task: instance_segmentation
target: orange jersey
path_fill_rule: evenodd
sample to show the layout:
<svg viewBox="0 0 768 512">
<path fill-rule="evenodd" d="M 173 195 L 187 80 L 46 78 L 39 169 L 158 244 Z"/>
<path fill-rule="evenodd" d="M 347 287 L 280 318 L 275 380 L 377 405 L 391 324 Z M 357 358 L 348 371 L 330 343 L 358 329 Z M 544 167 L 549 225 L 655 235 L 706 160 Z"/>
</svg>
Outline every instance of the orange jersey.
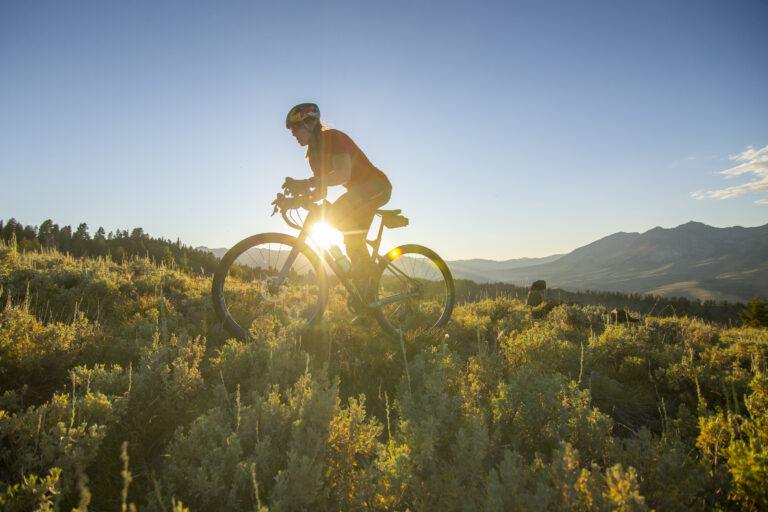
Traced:
<svg viewBox="0 0 768 512">
<path fill-rule="evenodd" d="M 339 130 L 329 129 L 321 132 L 308 153 L 310 166 L 315 176 L 323 176 L 332 171 L 332 161 L 335 156 L 346 154 L 350 155 L 351 165 L 351 176 L 349 182 L 344 185 L 347 189 L 375 179 L 388 182 L 386 175 L 372 164 L 366 156 L 352 140 L 349 136 Z"/>
</svg>

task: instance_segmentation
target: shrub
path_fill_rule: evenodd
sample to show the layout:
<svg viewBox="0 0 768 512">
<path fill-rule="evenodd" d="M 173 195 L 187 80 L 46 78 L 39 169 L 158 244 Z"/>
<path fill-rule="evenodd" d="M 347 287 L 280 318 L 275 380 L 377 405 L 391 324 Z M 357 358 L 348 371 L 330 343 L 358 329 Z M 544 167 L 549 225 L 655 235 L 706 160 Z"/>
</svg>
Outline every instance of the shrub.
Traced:
<svg viewBox="0 0 768 512">
<path fill-rule="evenodd" d="M 493 413 L 493 423 L 491 427 L 491 438 L 496 446 L 504 446 L 513 450 L 529 460 L 538 455 L 546 460 L 561 441 L 567 441 L 583 452 L 587 462 L 602 460 L 611 441 L 610 436 L 612 425 L 610 418 L 591 407 L 588 390 L 579 390 L 575 383 L 567 381 L 562 375 L 544 373 L 533 366 L 524 366 L 507 378 L 506 382 L 500 383 L 492 403 Z"/>
<path fill-rule="evenodd" d="M 483 498 L 481 491 L 484 479 L 484 465 L 488 450 L 488 435 L 477 417 L 468 416 L 463 412 L 460 384 L 461 373 L 458 358 L 444 345 L 429 348 L 415 357 L 401 382 L 397 396 L 396 409 L 399 416 L 395 431 L 379 465 L 382 475 L 382 485 L 386 491 L 382 501 L 390 508 L 412 507 L 418 510 L 431 510 L 480 509 Z"/>
<path fill-rule="evenodd" d="M 28 483 L 32 489 L 37 487 L 26 477 L 19 479 L 23 475 L 39 475 L 48 474 L 56 484 L 56 492 L 67 496 L 73 492 L 78 479 L 83 476 L 88 465 L 97 457 L 108 426 L 117 422 L 125 411 L 125 400 L 120 397 L 109 397 L 99 392 L 93 393 L 81 390 L 79 395 L 74 390 L 72 395 L 58 394 L 41 406 L 29 407 L 26 411 L 9 414 L 0 410 L 0 446 L 2 451 L 0 459 L 0 481 L 11 485 L 20 484 L 22 490 Z M 13 494 L 21 499 L 27 499 L 29 493 L 25 491 L 20 494 Z"/>
<path fill-rule="evenodd" d="M 198 510 L 245 509 L 255 508 L 264 499 L 270 503 L 270 509 L 303 509 L 322 502 L 323 465 L 331 420 L 336 406 L 336 389 L 325 385 L 307 373 L 284 395 L 276 387 L 252 406 L 241 406 L 238 398 L 231 408 L 216 408 L 196 419 L 187 431 L 178 431 L 169 447 L 169 457 L 163 472 L 164 494 L 179 497 L 188 502 L 194 502 Z"/>
<path fill-rule="evenodd" d="M 493 511 L 519 510 L 534 511 L 641 511 L 649 510 L 639 490 L 637 474 L 631 466 L 625 471 L 620 463 L 604 471 L 594 463 L 588 469 L 581 466 L 578 453 L 571 445 L 563 442 L 553 454 L 553 462 L 547 463 L 538 458 L 529 464 L 515 451 L 505 451 L 503 459 L 498 466 L 490 471 L 488 479 L 486 510 Z"/>
<path fill-rule="evenodd" d="M 719 451 L 726 457 L 729 472 L 733 480 L 731 497 L 740 503 L 746 510 L 762 510 L 768 507 L 768 491 L 765 486 L 768 476 L 768 379 L 764 373 L 757 373 L 751 384 L 753 392 L 746 400 L 747 416 L 736 416 L 730 421 L 720 424 L 727 428 L 730 435 L 730 442 Z M 722 446 L 728 439 L 721 435 L 718 444 Z"/>
</svg>

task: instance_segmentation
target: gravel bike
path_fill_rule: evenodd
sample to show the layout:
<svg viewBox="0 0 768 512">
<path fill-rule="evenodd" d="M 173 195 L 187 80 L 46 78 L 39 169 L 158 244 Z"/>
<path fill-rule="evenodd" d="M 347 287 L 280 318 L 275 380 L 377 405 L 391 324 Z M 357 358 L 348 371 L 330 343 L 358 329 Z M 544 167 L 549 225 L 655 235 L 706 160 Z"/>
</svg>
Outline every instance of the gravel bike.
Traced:
<svg viewBox="0 0 768 512">
<path fill-rule="evenodd" d="M 408 219 L 401 215 L 401 210 L 377 210 L 378 233 L 374 240 L 365 239 L 371 250 L 371 262 L 368 266 L 372 271 L 366 287 L 350 277 L 350 262 L 336 245 L 325 249 L 314 243 L 311 235 L 313 226 L 322 220 L 325 201 L 317 203 L 310 199 L 310 191 L 296 192 L 285 187 L 277 196 L 273 216 L 278 211 L 289 226 L 300 231 L 297 236 L 280 233 L 262 233 L 245 238 L 226 252 L 214 274 L 212 289 L 213 306 L 227 331 L 239 339 L 250 340 L 258 336 L 263 326 L 300 322 L 305 329 L 319 325 L 328 300 L 329 280 L 326 269 L 335 274 L 348 293 L 347 308 L 359 317 L 373 314 L 380 325 L 388 333 L 398 338 L 413 330 L 427 330 L 444 326 L 449 320 L 455 301 L 454 282 L 448 266 L 435 252 L 421 245 L 402 245 L 379 255 L 384 228 L 394 229 L 408 224 Z"/>
</svg>

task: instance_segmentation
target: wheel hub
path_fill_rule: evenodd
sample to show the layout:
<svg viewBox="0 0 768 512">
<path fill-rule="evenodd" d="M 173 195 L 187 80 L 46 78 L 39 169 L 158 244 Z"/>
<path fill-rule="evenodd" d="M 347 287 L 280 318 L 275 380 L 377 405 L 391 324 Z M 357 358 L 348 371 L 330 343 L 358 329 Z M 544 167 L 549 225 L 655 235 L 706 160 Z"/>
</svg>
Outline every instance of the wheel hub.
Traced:
<svg viewBox="0 0 768 512">
<path fill-rule="evenodd" d="M 262 281 L 260 289 L 261 295 L 265 301 L 276 303 L 284 299 L 287 293 L 289 283 L 287 278 L 282 281 L 281 285 L 277 289 L 275 286 L 275 277 L 268 277 Z"/>
</svg>

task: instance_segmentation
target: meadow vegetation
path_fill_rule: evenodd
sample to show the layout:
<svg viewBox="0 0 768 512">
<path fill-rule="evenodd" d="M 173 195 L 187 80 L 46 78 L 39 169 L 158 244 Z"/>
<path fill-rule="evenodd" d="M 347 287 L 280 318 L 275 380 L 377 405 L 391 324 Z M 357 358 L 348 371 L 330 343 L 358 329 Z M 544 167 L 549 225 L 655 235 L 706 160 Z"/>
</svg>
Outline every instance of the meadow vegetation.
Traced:
<svg viewBox="0 0 768 512">
<path fill-rule="evenodd" d="M 764 510 L 768 505 L 768 328 L 734 327 L 687 316 L 642 316 L 636 324 L 612 324 L 605 305 L 561 305 L 537 319 L 523 301 L 507 296 L 459 303 L 446 330 L 391 340 L 372 322 L 352 325 L 341 290 L 332 290 L 323 328 L 305 333 L 279 315 L 252 328 L 257 342 L 231 340 L 218 324 L 210 304 L 210 276 L 189 271 L 171 260 L 157 263 L 148 257 L 74 257 L 52 250 L 22 250 L 14 244 L 0 243 L 0 509 L 9 511 L 78 510 L 216 511 L 221 510 L 625 510 Z"/>
</svg>

